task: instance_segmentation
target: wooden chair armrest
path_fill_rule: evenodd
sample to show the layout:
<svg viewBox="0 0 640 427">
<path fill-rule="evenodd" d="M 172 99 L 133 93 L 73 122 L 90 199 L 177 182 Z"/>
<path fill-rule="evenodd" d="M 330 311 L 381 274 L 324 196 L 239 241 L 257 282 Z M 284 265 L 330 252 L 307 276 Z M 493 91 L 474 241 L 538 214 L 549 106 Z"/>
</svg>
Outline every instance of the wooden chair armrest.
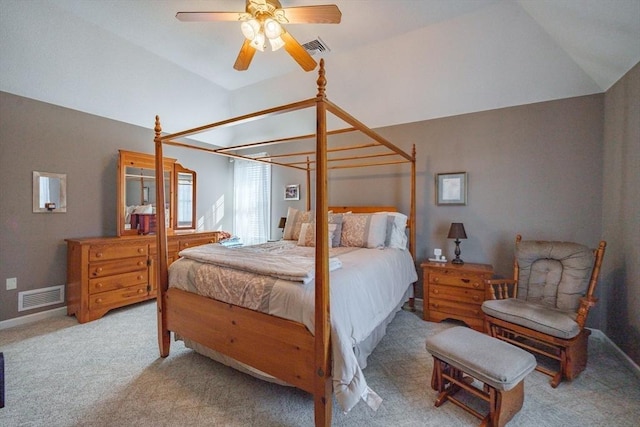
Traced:
<svg viewBox="0 0 640 427">
<path fill-rule="evenodd" d="M 489 295 L 493 300 L 497 300 L 511 298 L 515 298 L 517 295 L 517 280 L 511 279 L 485 279 L 485 283 L 486 287 L 489 291 Z"/>
<path fill-rule="evenodd" d="M 598 302 L 598 298 L 592 296 L 590 297 L 584 297 L 580 299 L 580 305 L 578 309 L 576 320 L 580 327 L 582 329 L 586 323 L 587 318 L 590 308 L 594 306 Z"/>
</svg>

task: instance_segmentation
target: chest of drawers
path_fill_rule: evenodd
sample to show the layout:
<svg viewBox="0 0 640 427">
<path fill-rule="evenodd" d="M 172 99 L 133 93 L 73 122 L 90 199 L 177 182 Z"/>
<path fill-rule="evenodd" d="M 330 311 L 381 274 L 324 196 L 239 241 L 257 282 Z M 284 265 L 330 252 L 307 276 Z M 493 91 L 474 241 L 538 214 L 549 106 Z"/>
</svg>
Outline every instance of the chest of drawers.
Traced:
<svg viewBox="0 0 640 427">
<path fill-rule="evenodd" d="M 121 237 L 90 238 L 86 239 L 67 239 L 67 314 L 76 316 L 79 322 L 83 323 L 98 319 L 112 309 L 155 298 L 157 294 L 157 253 L 155 236 L 125 236 Z M 176 234 L 168 236 L 168 252 L 169 264 L 177 259 L 179 250 L 204 244 L 218 242 L 218 232 L 199 232 L 195 233 Z"/>
<path fill-rule="evenodd" d="M 426 262 L 421 264 L 423 271 L 423 320 L 438 322 L 448 318 L 462 321 L 470 327 L 479 331 L 484 331 L 482 310 L 480 306 L 487 297 L 484 280 L 492 278 L 493 270 L 491 265 L 466 263 L 461 265 L 449 263 Z"/>
</svg>

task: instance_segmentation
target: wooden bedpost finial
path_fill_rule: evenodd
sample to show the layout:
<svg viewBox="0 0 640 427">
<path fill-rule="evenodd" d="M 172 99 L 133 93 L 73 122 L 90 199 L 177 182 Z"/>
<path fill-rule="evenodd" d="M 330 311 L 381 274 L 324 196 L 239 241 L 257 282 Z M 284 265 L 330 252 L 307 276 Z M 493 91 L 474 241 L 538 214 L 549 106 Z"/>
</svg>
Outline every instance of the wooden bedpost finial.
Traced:
<svg viewBox="0 0 640 427">
<path fill-rule="evenodd" d="M 160 138 L 162 130 L 159 117 L 157 114 L 155 117 L 155 125 L 154 129 L 155 133 L 155 138 L 156 140 Z"/>
<path fill-rule="evenodd" d="M 320 61 L 320 66 L 319 66 L 317 83 L 318 87 L 318 92 L 317 97 L 325 97 L 325 93 L 326 85 L 327 82 L 325 76 L 324 59 L 323 57 Z"/>
</svg>

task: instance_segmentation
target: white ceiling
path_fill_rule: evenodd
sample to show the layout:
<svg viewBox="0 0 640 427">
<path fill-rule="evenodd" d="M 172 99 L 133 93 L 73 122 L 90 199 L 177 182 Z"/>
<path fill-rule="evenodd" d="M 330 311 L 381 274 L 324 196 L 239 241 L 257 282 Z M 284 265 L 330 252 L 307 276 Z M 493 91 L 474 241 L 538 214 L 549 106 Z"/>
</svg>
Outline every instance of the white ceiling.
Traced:
<svg viewBox="0 0 640 427">
<path fill-rule="evenodd" d="M 325 54 L 329 98 L 372 128 L 529 103 L 604 92 L 640 60 L 640 0 L 281 0 L 283 7 L 333 3 L 343 12 L 341 24 L 290 25 L 286 28 L 301 43 L 320 37 L 332 50 Z M 184 23 L 174 18 L 177 11 L 243 11 L 245 0 L 200 1 L 196 0 L 30 0 L 0 0 L 0 90 L 152 129 L 154 115 L 161 115 L 164 130 L 171 132 L 241 114 L 315 96 L 315 72 L 305 73 L 284 51 L 256 53 L 248 71 L 238 72 L 232 68 L 243 39 L 237 22 Z M 228 130 L 199 138 L 221 146 L 258 135 L 276 137 L 282 128 L 297 132 L 313 131 L 294 116 L 268 128 L 257 125 L 244 131 Z"/>
</svg>

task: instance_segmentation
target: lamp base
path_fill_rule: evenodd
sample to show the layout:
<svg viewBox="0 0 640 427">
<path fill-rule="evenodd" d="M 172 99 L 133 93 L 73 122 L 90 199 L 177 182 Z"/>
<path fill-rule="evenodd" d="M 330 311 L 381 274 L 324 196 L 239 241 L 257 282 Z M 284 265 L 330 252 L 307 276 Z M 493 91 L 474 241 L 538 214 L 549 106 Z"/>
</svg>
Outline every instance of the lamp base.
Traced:
<svg viewBox="0 0 640 427">
<path fill-rule="evenodd" d="M 464 264 L 464 261 L 463 260 L 459 258 L 456 258 L 451 261 L 453 263 L 451 264 L 456 264 L 460 265 Z"/>
</svg>

